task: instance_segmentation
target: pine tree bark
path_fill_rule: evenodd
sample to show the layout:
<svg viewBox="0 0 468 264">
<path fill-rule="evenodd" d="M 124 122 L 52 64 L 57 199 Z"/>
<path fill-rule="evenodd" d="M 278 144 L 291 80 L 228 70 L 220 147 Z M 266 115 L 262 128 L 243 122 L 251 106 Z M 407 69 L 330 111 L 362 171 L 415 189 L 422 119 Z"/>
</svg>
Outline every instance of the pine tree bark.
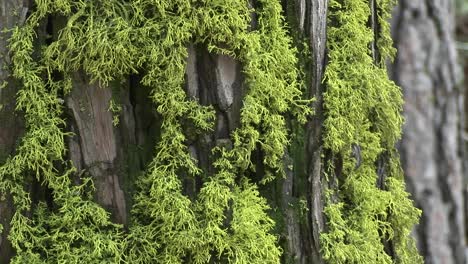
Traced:
<svg viewBox="0 0 468 264">
<path fill-rule="evenodd" d="M 463 154 L 463 142 L 461 138 L 463 97 L 459 84 L 460 77 L 457 63 L 454 36 L 454 2 L 447 0 L 443 1 L 423 0 L 414 1 L 400 0 L 394 16 L 394 39 L 398 52 L 393 68 L 393 78 L 403 88 L 405 101 L 404 112 L 406 120 L 401 147 L 401 156 L 408 187 L 411 191 L 417 206 L 423 210 L 422 218 L 414 233 L 419 248 L 427 263 L 465 263 L 465 233 L 462 160 Z"/>
</svg>

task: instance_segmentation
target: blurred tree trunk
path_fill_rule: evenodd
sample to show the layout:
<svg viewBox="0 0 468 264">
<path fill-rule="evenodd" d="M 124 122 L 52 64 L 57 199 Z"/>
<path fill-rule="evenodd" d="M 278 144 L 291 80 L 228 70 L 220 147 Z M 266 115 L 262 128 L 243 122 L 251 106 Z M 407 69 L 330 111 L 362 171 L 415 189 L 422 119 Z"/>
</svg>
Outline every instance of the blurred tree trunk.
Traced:
<svg viewBox="0 0 468 264">
<path fill-rule="evenodd" d="M 423 210 L 422 218 L 414 233 L 419 248 L 427 263 L 465 263 L 465 233 L 463 187 L 463 142 L 461 136 L 463 117 L 463 94 L 459 84 L 460 76 L 457 60 L 454 36 L 454 2 L 450 0 L 439 1 L 431 0 L 401 0 L 393 18 L 394 39 L 398 52 L 393 68 L 393 79 L 403 88 L 405 101 L 404 112 L 406 120 L 401 147 L 401 156 L 408 188 L 412 193 L 417 206 Z"/>
</svg>

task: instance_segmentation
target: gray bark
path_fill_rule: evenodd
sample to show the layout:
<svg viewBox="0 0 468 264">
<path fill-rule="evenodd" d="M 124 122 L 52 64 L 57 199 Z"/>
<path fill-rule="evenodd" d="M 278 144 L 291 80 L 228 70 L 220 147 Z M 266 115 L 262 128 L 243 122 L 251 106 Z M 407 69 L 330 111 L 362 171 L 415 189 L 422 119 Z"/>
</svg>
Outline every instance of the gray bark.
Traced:
<svg viewBox="0 0 468 264">
<path fill-rule="evenodd" d="M 89 84 L 89 80 L 81 74 L 75 74 L 72 92 L 67 99 L 67 106 L 70 110 L 71 117 L 69 121 L 74 136 L 69 139 L 70 158 L 81 175 L 92 176 L 96 189 L 95 198 L 102 206 L 112 213 L 114 220 L 119 223 L 127 223 L 127 204 L 124 192 L 125 175 L 131 175 L 126 163 L 132 153 L 129 149 L 136 144 L 135 133 L 135 123 L 133 111 L 133 107 L 130 103 L 129 90 L 125 83 L 119 87 L 116 101 L 120 102 L 122 108 L 119 124 L 116 128 L 113 124 L 113 113 L 108 110 L 110 101 L 113 96 L 110 87 L 100 87 L 96 84 Z"/>
<path fill-rule="evenodd" d="M 309 186 L 308 190 L 309 210 L 309 223 L 311 230 L 310 252 L 313 263 L 324 263 L 320 254 L 320 248 L 319 239 L 320 233 L 324 231 L 325 226 L 323 212 L 324 201 L 322 193 L 325 182 L 323 175 L 322 162 L 322 157 L 323 151 L 321 138 L 322 134 L 322 123 L 324 119 L 322 104 L 322 93 L 325 91 L 322 83 L 326 57 L 326 33 L 328 0 L 312 0 L 306 2 L 306 8 L 309 8 L 304 13 L 309 14 L 306 25 L 309 29 L 304 29 L 308 33 L 310 48 L 312 51 L 311 74 L 311 83 L 309 84 L 310 94 L 316 98 L 314 108 L 316 113 L 307 126 L 308 142 L 307 150 L 308 172 L 308 180 Z"/>
<path fill-rule="evenodd" d="M 394 40 L 399 53 L 393 67 L 393 77 L 403 89 L 405 101 L 404 111 L 406 120 L 403 138 L 401 144 L 402 161 L 406 175 L 407 185 L 411 192 L 416 203 L 423 211 L 421 220 L 415 231 L 418 246 L 427 263 L 465 263 L 464 249 L 465 245 L 464 236 L 465 230 L 463 208 L 464 204 L 462 194 L 463 184 L 462 161 L 462 143 L 460 139 L 461 109 L 463 101 L 461 91 L 457 86 L 459 80 L 454 41 L 454 10 L 452 1 L 418 0 L 400 0 L 400 4 L 394 15 Z"/>
</svg>

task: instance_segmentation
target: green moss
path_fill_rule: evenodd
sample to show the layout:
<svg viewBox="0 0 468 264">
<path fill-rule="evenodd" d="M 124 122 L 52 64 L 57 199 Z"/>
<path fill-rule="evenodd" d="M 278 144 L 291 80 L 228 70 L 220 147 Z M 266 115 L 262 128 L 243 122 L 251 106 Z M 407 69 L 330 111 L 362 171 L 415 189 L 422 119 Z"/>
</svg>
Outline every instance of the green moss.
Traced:
<svg viewBox="0 0 468 264">
<path fill-rule="evenodd" d="M 36 0 L 36 9 L 23 26 L 14 29 L 10 42 L 13 66 L 13 76 L 24 84 L 18 94 L 17 109 L 24 112 L 27 129 L 15 156 L 9 158 L 0 168 L 0 193 L 12 193 L 16 210 L 12 220 L 9 238 L 17 253 L 12 263 L 204 263 L 211 262 L 248 263 L 278 263 L 282 253 L 272 232 L 274 223 L 267 214 L 268 206 L 246 174 L 256 169 L 250 157 L 259 145 L 264 155 L 264 163 L 267 173 L 261 182 L 265 183 L 284 173 L 283 155 L 290 140 L 285 117 L 292 116 L 300 125 L 311 112 L 309 100 L 302 100 L 302 84 L 297 80 L 305 77 L 298 70 L 297 53 L 285 29 L 279 1 L 259 0 L 257 10 L 248 9 L 248 1 L 227 0 L 197 1 L 176 0 L 96 1 Z M 325 210 L 328 221 L 328 232 L 320 235 L 324 258 L 331 263 L 421 263 L 408 234 L 421 213 L 414 208 L 405 191 L 401 172 L 394 146 L 401 134 L 401 91 L 386 75 L 385 60 L 393 55 L 388 22 L 392 0 L 378 1 L 380 30 L 378 37 L 366 26 L 370 13 L 368 3 L 363 0 L 344 1 L 332 0 L 330 4 L 328 44 L 330 61 L 325 73 L 327 91 L 324 95 L 324 105 L 326 112 L 324 144 L 335 156 L 343 159 L 337 202 L 330 200 Z M 151 98 L 162 120 L 159 139 L 152 162 L 138 181 L 129 230 L 110 222 L 109 213 L 92 201 L 93 186 L 90 178 L 83 178 L 80 186 L 73 185 L 70 179 L 74 169 L 70 162 L 64 161 L 66 132 L 59 95 L 72 89 L 71 73 L 81 70 L 88 74 L 92 80 L 106 86 L 133 73 L 143 75 L 141 84 L 152 89 Z M 213 109 L 189 99 L 183 89 L 187 47 L 191 43 L 205 45 L 210 52 L 232 56 L 241 62 L 249 89 L 243 101 L 239 128 L 232 133 L 233 148 L 218 147 L 213 150 L 219 158 L 212 164 L 218 172 L 208 176 L 195 202 L 183 194 L 180 175 L 200 176 L 202 172 L 188 152 L 182 124 L 192 123 L 196 134 L 211 132 L 215 115 Z M 55 40 L 40 51 L 34 49 L 35 29 L 49 14 L 67 17 Z M 28 191 L 24 186 L 34 178 L 52 190 L 54 207 L 50 208 L 40 203 L 29 218 L 32 206 Z M 376 188 L 376 160 L 384 151 L 392 155 L 385 190 Z M 375 64 L 370 54 L 369 46 L 375 36 L 382 59 Z M 393 260 L 384 250 L 382 238 L 392 240 L 397 257 Z M 352 146 L 360 146 L 362 163 L 358 167 L 352 155 Z M 257 28 L 251 28 L 251 12 L 257 13 Z M 62 81 L 51 78 L 54 71 L 64 75 Z M 110 110 L 118 114 L 118 106 L 110 102 Z M 40 59 L 33 59 L 33 54 L 39 54 Z"/>
<path fill-rule="evenodd" d="M 17 108 L 25 113 L 27 131 L 16 154 L 0 167 L 0 192 L 13 194 L 16 209 L 9 237 L 17 253 L 12 263 L 169 263 L 223 261 L 231 263 L 278 263 L 281 251 L 277 245 L 277 237 L 270 233 L 275 223 L 266 214 L 268 207 L 264 198 L 260 197 L 256 185 L 246 178 L 246 172 L 255 169 L 249 158 L 258 144 L 264 153 L 264 163 L 269 173 L 262 181 L 266 182 L 283 173 L 282 157 L 289 140 L 284 116 L 291 113 L 301 123 L 312 111 L 302 97 L 298 77 L 296 53 L 286 32 L 279 2 L 262 0 L 257 10 L 249 10 L 247 1 L 188 1 L 184 0 L 162 1 L 92 1 L 38 0 L 34 11 L 23 27 L 15 28 L 10 42 L 13 64 L 13 75 L 24 84 L 18 95 Z M 106 86 L 132 73 L 142 73 L 142 85 L 152 88 L 151 98 L 161 118 L 160 140 L 157 144 L 154 157 L 145 174 L 140 177 L 131 213 L 132 221 L 128 232 L 109 221 L 109 213 L 92 201 L 92 183 L 89 178 L 82 178 L 83 184 L 77 187 L 71 183 L 70 176 L 74 171 L 72 164 L 64 160 L 66 134 L 59 94 L 71 91 L 71 73 L 81 70 L 88 74 L 92 80 Z M 206 45 L 209 51 L 234 57 L 242 63 L 249 91 L 245 97 L 241 113 L 240 127 L 232 134 L 233 146 L 230 150 L 222 147 L 214 149 L 220 154 L 214 165 L 218 172 L 207 179 L 195 203 L 182 194 L 180 177 L 181 173 L 196 176 L 202 173 L 188 151 L 182 124 L 189 121 L 198 133 L 205 133 L 213 128 L 214 110 L 189 99 L 183 89 L 187 47 L 192 42 Z M 55 40 L 40 51 L 40 60 L 33 60 L 35 32 L 38 23 L 51 14 L 67 17 Z M 34 177 L 53 191 L 54 209 L 40 204 L 31 217 L 27 217 L 31 204 L 28 193 L 23 186 Z M 252 11 L 257 13 L 258 28 L 250 29 Z M 64 79 L 57 81 L 51 77 L 52 72 L 63 73 Z M 121 110 L 112 100 L 109 108 L 116 115 Z M 230 219 L 226 219 L 226 212 L 231 212 Z"/>
<path fill-rule="evenodd" d="M 330 196 L 325 211 L 328 221 L 328 231 L 321 235 L 322 252 L 325 259 L 331 263 L 422 263 L 422 259 L 417 253 L 409 233 L 412 227 L 417 222 L 421 212 L 414 207 L 404 188 L 404 184 L 394 146 L 401 133 L 402 118 L 400 114 L 402 110 L 402 97 L 400 89 L 388 79 L 384 61 L 394 54 L 390 36 L 388 20 L 393 1 L 377 1 L 381 32 L 376 37 L 367 25 L 370 14 L 369 2 L 362 0 L 345 1 L 331 0 L 330 5 L 328 35 L 329 62 L 325 72 L 327 90 L 324 95 L 325 123 L 324 146 L 344 161 L 339 175 L 335 175 L 338 179 L 337 201 Z M 377 188 L 377 159 L 385 151 L 392 154 L 390 167 L 384 190 Z M 375 36 L 381 56 L 380 63 L 374 63 L 369 47 Z M 396 257 L 392 258 L 385 250 L 381 239 L 389 239 L 396 249 Z M 353 146 L 359 146 L 361 163 L 357 165 L 356 154 L 353 154 Z M 330 176 L 337 171 L 332 167 L 327 171 Z"/>
</svg>

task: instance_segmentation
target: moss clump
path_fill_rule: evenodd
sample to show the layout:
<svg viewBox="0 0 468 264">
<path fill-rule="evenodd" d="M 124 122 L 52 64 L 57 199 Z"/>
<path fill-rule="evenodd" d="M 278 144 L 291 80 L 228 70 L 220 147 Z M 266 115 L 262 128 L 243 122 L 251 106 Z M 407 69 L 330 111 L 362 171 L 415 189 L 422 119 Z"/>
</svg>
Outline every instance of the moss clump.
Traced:
<svg viewBox="0 0 468 264">
<path fill-rule="evenodd" d="M 27 131 L 16 154 L 0 167 L 0 193 L 12 193 L 16 209 L 9 237 L 17 253 L 12 263 L 170 263 L 224 261 L 231 263 L 278 263 L 281 251 L 276 244 L 276 237 L 270 233 L 274 223 L 266 213 L 268 207 L 253 183 L 246 178 L 246 172 L 254 169 L 249 157 L 259 144 L 265 155 L 264 163 L 269 173 L 264 179 L 265 183 L 282 174 L 282 157 L 289 140 L 284 116 L 291 113 L 302 123 L 310 111 L 299 87 L 296 54 L 285 31 L 279 1 L 258 0 L 259 9 L 248 9 L 248 1 L 227 0 L 219 1 L 190 1 L 182 0 L 160 1 L 141 0 L 131 1 L 92 1 L 36 0 L 36 9 L 22 27 L 15 28 L 10 43 L 14 76 L 24 84 L 18 95 L 17 108 L 25 113 Z M 74 186 L 69 178 L 74 171 L 73 165 L 64 160 L 66 132 L 59 95 L 72 90 L 71 72 L 83 71 L 103 86 L 132 73 L 142 73 L 142 84 L 152 88 L 151 98 L 162 119 L 160 140 L 157 144 L 154 157 L 145 174 L 140 177 L 132 211 L 132 222 L 128 232 L 110 221 L 108 213 L 91 200 L 92 182 L 85 177 L 81 186 Z M 182 194 L 179 173 L 198 176 L 202 172 L 187 150 L 181 123 L 190 122 L 197 133 L 205 133 L 213 128 L 214 110 L 189 99 L 183 89 L 187 47 L 191 43 L 199 43 L 207 46 L 209 51 L 232 56 L 241 61 L 249 89 L 242 108 L 240 126 L 232 135 L 233 149 L 217 148 L 220 157 L 214 164 L 218 172 L 206 181 L 195 203 Z M 34 50 L 35 30 L 41 21 L 52 14 L 66 17 L 66 22 L 58 32 L 57 39 L 39 51 Z M 25 187 L 33 176 L 53 193 L 53 209 L 41 203 L 34 211 L 32 217 L 27 217 L 32 205 Z M 251 28 L 251 15 L 254 11 L 258 19 L 257 28 Z M 226 211 L 232 211 L 232 219 L 226 220 Z M 118 105 L 111 104 L 111 110 L 118 113 Z M 60 73 L 64 78 L 57 80 L 56 73 Z M 33 59 L 32 53 L 38 54 L 39 59 Z"/>
<path fill-rule="evenodd" d="M 379 36 L 374 36 L 372 30 L 367 26 L 370 15 L 369 1 L 360 0 L 344 1 L 330 0 L 328 36 L 329 61 L 325 73 L 327 88 L 324 98 L 324 107 L 326 112 L 324 142 L 324 146 L 342 161 L 342 168 L 337 168 L 331 163 L 327 173 L 338 178 L 338 192 L 329 195 L 329 202 L 325 209 L 325 213 L 328 219 L 328 232 L 321 235 L 322 252 L 325 259 L 331 263 L 422 263 L 422 259 L 417 253 L 409 234 L 412 227 L 418 220 L 420 211 L 414 207 L 405 190 L 397 155 L 394 146 L 400 136 L 402 121 L 401 113 L 402 97 L 400 90 L 387 76 L 385 61 L 395 53 L 391 43 L 388 21 L 392 1 L 377 1 L 377 5 L 381 30 Z M 390 168 L 383 190 L 377 187 L 377 159 L 386 152 L 390 157 Z M 377 45 L 382 57 L 380 62 L 374 62 L 369 47 L 376 37 Z M 391 241 L 395 249 L 395 259 L 384 248 L 383 239 Z M 360 162 L 356 161 L 359 154 Z"/>
<path fill-rule="evenodd" d="M 68 77 L 60 81 L 52 81 L 50 68 L 32 59 L 34 32 L 33 25 L 37 25 L 39 17 L 33 14 L 25 26 L 14 29 L 10 42 L 10 48 L 12 52 L 13 76 L 22 82 L 23 86 L 17 97 L 17 109 L 24 111 L 27 131 L 23 138 L 15 156 L 8 159 L 0 168 L 0 192 L 12 194 L 16 211 L 12 218 L 9 238 L 17 254 L 11 263 L 54 263 L 66 261 L 72 263 L 102 259 L 104 263 L 115 263 L 119 258 L 121 250 L 118 246 L 121 239 L 118 226 L 110 222 L 107 212 L 94 203 L 83 199 L 88 180 L 85 180 L 82 186 L 72 186 L 70 176 L 72 168 L 59 172 L 56 167 L 58 162 L 61 166 L 70 167 L 68 163 L 62 160 L 65 150 L 64 138 L 68 134 L 62 131 L 65 123 L 61 118 L 62 108 L 58 94 L 62 91 L 70 90 L 71 81 Z M 57 210 L 46 213 L 44 205 L 40 204 L 31 218 L 26 216 L 31 210 L 31 201 L 25 187 L 32 177 L 52 190 L 54 200 Z"/>
</svg>

